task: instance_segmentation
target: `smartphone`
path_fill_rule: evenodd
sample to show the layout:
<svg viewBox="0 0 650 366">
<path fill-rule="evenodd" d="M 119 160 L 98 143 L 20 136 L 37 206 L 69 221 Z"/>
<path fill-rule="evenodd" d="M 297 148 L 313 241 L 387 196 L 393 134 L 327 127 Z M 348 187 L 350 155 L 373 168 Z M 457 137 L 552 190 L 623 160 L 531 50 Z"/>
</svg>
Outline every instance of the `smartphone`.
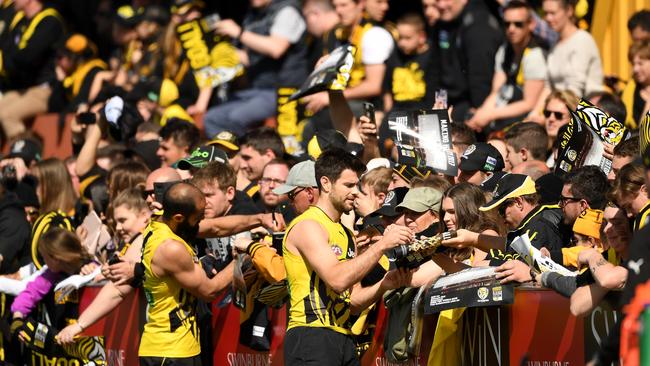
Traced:
<svg viewBox="0 0 650 366">
<path fill-rule="evenodd" d="M 367 117 L 376 125 L 375 116 L 375 108 L 373 104 L 368 102 L 363 102 L 363 115 Z"/>
<path fill-rule="evenodd" d="M 154 197 L 156 201 L 157 202 L 162 204 L 164 195 L 167 190 L 168 189 L 173 185 L 177 183 L 176 181 L 171 181 L 173 182 L 155 182 L 154 185 Z"/>
<path fill-rule="evenodd" d="M 86 125 L 91 125 L 97 123 L 96 114 L 92 112 L 81 112 L 76 115 L 76 119 L 79 124 Z"/>
</svg>

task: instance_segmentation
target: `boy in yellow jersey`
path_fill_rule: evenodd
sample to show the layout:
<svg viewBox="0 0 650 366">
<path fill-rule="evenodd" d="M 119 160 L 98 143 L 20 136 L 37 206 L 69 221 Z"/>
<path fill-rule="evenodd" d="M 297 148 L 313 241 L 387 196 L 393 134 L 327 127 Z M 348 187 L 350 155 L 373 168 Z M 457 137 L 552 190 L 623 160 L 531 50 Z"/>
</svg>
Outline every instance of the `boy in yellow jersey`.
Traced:
<svg viewBox="0 0 650 366">
<path fill-rule="evenodd" d="M 179 183 L 167 189 L 163 201 L 164 212 L 160 221 L 152 221 L 144 233 L 142 261 L 145 268 L 143 287 L 148 305 L 147 319 L 139 347 L 140 364 L 144 366 L 155 365 L 200 365 L 200 349 L 195 306 L 197 297 L 211 302 L 222 290 L 228 286 L 232 278 L 233 268 L 232 263 L 212 278 L 208 278 L 198 262 L 196 254 L 186 241 L 190 241 L 196 237 L 199 222 L 203 217 L 205 198 L 199 189 L 187 183 Z"/>
<path fill-rule="evenodd" d="M 379 298 L 386 290 L 403 286 L 410 282 L 411 273 L 402 270 L 388 272 L 383 279 L 374 285 L 362 288 L 359 282 L 377 263 L 385 251 L 398 245 L 410 243 L 414 233 L 404 226 L 389 226 L 381 239 L 357 257 L 354 237 L 351 231 L 340 223 L 341 214 L 351 211 L 358 192 L 359 176 L 366 168 L 358 159 L 341 149 L 332 149 L 323 153 L 315 163 L 315 175 L 320 194 L 318 201 L 289 225 L 283 244 L 283 254 L 290 295 L 290 310 L 284 351 L 285 365 L 315 364 L 322 365 L 359 365 L 352 336 L 351 327 L 356 315 Z"/>
</svg>

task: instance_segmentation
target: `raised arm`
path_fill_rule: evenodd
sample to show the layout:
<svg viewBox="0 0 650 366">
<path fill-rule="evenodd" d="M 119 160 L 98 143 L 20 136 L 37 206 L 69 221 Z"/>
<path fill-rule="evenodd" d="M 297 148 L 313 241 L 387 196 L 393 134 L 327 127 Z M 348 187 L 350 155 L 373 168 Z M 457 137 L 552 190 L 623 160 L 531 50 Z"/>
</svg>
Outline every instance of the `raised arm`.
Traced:
<svg viewBox="0 0 650 366">
<path fill-rule="evenodd" d="M 161 276 L 167 275 L 173 278 L 186 290 L 193 295 L 206 301 L 212 301 L 231 283 L 233 274 L 233 263 L 231 263 L 225 268 L 211 279 L 209 279 L 199 264 L 194 262 L 186 247 L 182 243 L 170 239 L 159 246 L 153 256 L 151 263 L 154 274 Z"/>
<path fill-rule="evenodd" d="M 229 236 L 241 232 L 246 231 L 259 226 L 263 226 L 274 231 L 279 231 L 283 229 L 285 224 L 281 214 L 270 214 L 240 215 L 234 215 L 202 220 L 199 226 L 199 236 L 205 238 Z"/>
<path fill-rule="evenodd" d="M 346 291 L 363 278 L 379 260 L 385 251 L 401 244 L 405 244 L 411 241 L 413 233 L 406 227 L 392 225 L 387 228 L 382 239 L 370 247 L 360 255 L 348 261 L 340 262 L 332 251 L 328 238 L 327 232 L 316 222 L 309 219 L 298 224 L 287 234 L 286 245 L 290 251 L 294 248 L 304 257 L 309 264 L 331 289 L 339 293 Z"/>
</svg>

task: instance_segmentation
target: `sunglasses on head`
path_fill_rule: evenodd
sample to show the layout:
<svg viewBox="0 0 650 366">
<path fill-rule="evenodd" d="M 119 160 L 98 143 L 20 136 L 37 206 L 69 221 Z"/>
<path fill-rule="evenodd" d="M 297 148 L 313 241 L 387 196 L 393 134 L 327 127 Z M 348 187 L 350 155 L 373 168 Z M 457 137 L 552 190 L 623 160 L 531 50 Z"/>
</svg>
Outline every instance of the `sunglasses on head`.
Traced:
<svg viewBox="0 0 650 366">
<path fill-rule="evenodd" d="M 516 26 L 515 27 L 520 29 L 524 27 L 525 23 L 524 21 L 515 21 L 509 22 L 511 21 L 506 21 L 504 22 L 506 30 L 507 29 L 512 25 Z"/>
<path fill-rule="evenodd" d="M 555 111 L 545 110 L 544 109 L 543 114 L 546 118 L 550 118 L 551 115 L 553 115 L 555 119 L 557 119 L 559 120 L 564 118 L 564 114 L 563 112 Z"/>
</svg>

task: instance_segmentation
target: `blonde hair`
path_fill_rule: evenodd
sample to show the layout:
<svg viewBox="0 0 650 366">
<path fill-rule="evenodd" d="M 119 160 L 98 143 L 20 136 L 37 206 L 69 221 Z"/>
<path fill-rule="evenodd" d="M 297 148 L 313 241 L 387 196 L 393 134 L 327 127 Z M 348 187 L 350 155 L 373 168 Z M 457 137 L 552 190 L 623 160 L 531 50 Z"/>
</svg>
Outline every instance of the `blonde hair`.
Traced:
<svg viewBox="0 0 650 366">
<path fill-rule="evenodd" d="M 45 257 L 50 257 L 58 260 L 62 262 L 66 273 L 76 273 L 86 263 L 92 259 L 86 250 L 82 245 L 76 234 L 62 228 L 56 227 L 50 229 L 39 238 L 38 244 L 38 250 L 41 255 Z"/>
<path fill-rule="evenodd" d="M 576 94 L 569 90 L 553 90 L 547 97 L 544 103 L 545 108 L 551 100 L 556 99 L 560 100 L 564 104 L 565 104 L 570 111 L 576 109 L 579 99 Z"/>
</svg>

